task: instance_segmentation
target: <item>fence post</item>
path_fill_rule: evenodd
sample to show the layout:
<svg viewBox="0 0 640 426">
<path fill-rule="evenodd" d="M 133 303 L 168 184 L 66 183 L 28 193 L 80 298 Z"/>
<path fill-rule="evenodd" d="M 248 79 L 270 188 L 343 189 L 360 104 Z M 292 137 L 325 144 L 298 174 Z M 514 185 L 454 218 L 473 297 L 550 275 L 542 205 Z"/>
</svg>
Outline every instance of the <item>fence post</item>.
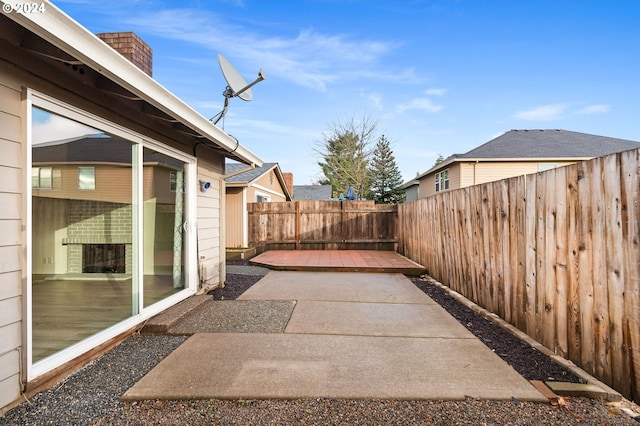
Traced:
<svg viewBox="0 0 640 426">
<path fill-rule="evenodd" d="M 342 199 L 340 202 L 340 226 L 341 244 L 341 248 L 344 250 L 346 247 L 346 243 L 344 221 L 344 207 Z"/>
<path fill-rule="evenodd" d="M 299 201 L 295 201 L 295 246 L 296 250 L 300 250 L 300 239 L 301 241 L 300 234 L 300 203 Z"/>
</svg>

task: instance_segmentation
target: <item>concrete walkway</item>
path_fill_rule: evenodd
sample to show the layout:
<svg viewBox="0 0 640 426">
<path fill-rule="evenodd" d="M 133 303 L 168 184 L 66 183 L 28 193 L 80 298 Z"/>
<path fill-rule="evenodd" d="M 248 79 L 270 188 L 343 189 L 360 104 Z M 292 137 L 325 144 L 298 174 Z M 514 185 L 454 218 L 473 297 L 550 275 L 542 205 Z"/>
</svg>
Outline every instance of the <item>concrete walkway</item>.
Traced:
<svg viewBox="0 0 640 426">
<path fill-rule="evenodd" d="M 468 396 L 482 399 L 547 401 L 539 392 L 402 274 L 386 274 L 331 272 L 296 272 L 272 271 L 239 298 L 246 301 L 283 300 L 297 302 L 283 333 L 196 333 L 122 396 L 126 400 L 151 399 L 220 399 L 318 398 L 463 399 Z"/>
</svg>

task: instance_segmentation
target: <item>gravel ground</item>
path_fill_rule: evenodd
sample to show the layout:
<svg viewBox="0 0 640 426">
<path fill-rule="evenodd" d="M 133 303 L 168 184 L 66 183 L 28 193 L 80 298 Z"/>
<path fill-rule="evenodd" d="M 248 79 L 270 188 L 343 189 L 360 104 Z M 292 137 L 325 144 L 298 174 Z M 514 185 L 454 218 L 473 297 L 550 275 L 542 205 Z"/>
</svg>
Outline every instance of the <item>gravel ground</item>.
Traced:
<svg viewBox="0 0 640 426">
<path fill-rule="evenodd" d="M 184 336 L 157 336 L 136 334 L 119 346 L 48 390 L 41 393 L 0 417 L 0 425 L 178 425 L 182 424 L 203 425 L 328 425 L 364 424 L 369 425 L 569 425 L 640 425 L 640 419 L 634 420 L 622 411 L 622 407 L 636 409 L 637 406 L 626 401 L 622 406 L 612 406 L 586 398 L 571 398 L 565 407 L 556 407 L 546 404 L 511 401 L 480 401 L 471 399 L 460 401 L 336 400 L 332 399 L 290 400 L 244 400 L 148 401 L 124 403 L 118 400 L 122 394 L 186 339 Z M 414 283 L 439 303 L 527 379 L 578 381 L 576 377 L 496 325 L 465 307 L 425 280 L 414 279 Z M 233 300 L 258 280 L 261 275 L 229 274 L 226 287 L 212 291 L 215 300 Z"/>
<path fill-rule="evenodd" d="M 217 333 L 225 332 L 230 333 L 283 333 L 296 304 L 292 301 L 230 300 L 218 300 L 205 303 L 194 312 L 169 330 L 168 334 L 179 334 L 190 335 L 196 332 Z"/>
</svg>

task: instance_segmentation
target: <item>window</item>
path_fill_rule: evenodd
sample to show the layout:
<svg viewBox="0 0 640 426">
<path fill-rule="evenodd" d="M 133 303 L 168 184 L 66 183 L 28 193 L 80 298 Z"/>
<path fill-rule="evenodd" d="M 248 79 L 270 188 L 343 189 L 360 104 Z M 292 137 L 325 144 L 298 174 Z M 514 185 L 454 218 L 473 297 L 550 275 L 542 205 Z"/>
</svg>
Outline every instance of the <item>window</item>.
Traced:
<svg viewBox="0 0 640 426">
<path fill-rule="evenodd" d="M 78 189 L 83 190 L 95 190 L 95 167 L 78 167 Z"/>
<path fill-rule="evenodd" d="M 270 196 L 262 194 L 256 194 L 256 202 L 269 202 L 271 201 Z"/>
<path fill-rule="evenodd" d="M 538 172 L 542 172 L 547 170 L 551 170 L 552 169 L 557 168 L 557 164 L 553 163 L 538 163 Z"/>
<path fill-rule="evenodd" d="M 436 174 L 435 179 L 436 180 L 435 187 L 435 191 L 438 192 L 446 190 L 450 189 L 449 188 L 449 170 L 447 169 Z"/>
<path fill-rule="evenodd" d="M 32 167 L 32 188 L 37 189 L 52 189 L 52 167 Z"/>
<path fill-rule="evenodd" d="M 172 192 L 176 192 L 177 184 L 177 172 L 175 171 L 171 171 L 169 175 L 170 185 L 170 191 Z"/>
</svg>

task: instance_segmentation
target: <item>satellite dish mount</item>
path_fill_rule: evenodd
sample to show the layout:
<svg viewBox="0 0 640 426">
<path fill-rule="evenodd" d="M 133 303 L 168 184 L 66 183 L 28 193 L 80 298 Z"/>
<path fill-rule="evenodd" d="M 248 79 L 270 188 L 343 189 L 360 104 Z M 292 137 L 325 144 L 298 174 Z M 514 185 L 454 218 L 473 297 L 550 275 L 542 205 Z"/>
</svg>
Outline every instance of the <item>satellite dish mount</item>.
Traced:
<svg viewBox="0 0 640 426">
<path fill-rule="evenodd" d="M 266 74 L 261 68 L 258 73 L 258 77 L 252 82 L 248 84 L 240 74 L 223 55 L 219 54 L 218 57 L 219 64 L 223 75 L 227 83 L 227 86 L 223 93 L 224 99 L 225 97 L 223 110 L 210 120 L 216 125 L 224 116 L 228 110 L 229 104 L 229 100 L 234 97 L 237 97 L 245 101 L 251 101 L 253 98 L 251 87 L 260 82 L 266 79 Z"/>
</svg>

